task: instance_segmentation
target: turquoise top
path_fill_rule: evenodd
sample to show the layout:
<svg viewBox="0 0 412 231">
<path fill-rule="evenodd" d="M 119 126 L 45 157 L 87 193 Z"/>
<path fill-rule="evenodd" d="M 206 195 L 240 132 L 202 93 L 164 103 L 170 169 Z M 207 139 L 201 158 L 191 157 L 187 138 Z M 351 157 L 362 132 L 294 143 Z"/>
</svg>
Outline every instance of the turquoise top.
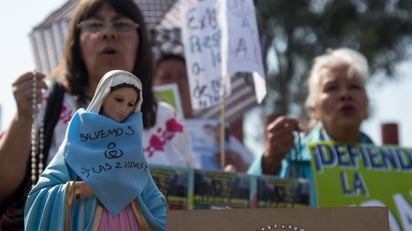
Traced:
<svg viewBox="0 0 412 231">
<path fill-rule="evenodd" d="M 320 127 L 316 127 L 305 137 L 301 139 L 296 137 L 294 148 L 292 148 L 286 158 L 283 159 L 282 163 L 280 168 L 273 172 L 273 175 L 283 178 L 304 178 L 310 180 L 311 184 L 313 183 L 313 178 L 311 166 L 311 157 L 309 149 L 306 144 L 312 142 L 324 141 L 328 140 L 324 135 L 323 131 Z M 249 174 L 258 175 L 262 175 L 262 167 L 263 155 L 259 156 L 261 157 L 256 158 L 249 168 L 248 171 Z M 374 144 L 372 140 L 365 134 L 361 132 L 361 136 L 359 142 L 363 144 Z M 316 192 L 314 187 L 311 187 L 311 207 L 317 207 L 317 203 L 315 195 Z"/>
</svg>

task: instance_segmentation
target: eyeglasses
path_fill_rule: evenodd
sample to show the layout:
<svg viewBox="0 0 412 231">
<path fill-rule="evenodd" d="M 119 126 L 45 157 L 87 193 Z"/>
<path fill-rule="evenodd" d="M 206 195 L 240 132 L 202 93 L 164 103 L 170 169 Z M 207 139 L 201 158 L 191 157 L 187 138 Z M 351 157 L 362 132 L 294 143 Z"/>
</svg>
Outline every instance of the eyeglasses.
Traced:
<svg viewBox="0 0 412 231">
<path fill-rule="evenodd" d="M 112 29 L 118 34 L 122 35 L 126 35 L 133 31 L 134 30 L 139 27 L 139 24 L 131 20 L 127 19 L 120 19 L 113 21 L 109 22 L 101 21 L 103 20 L 91 19 L 87 19 L 85 20 L 80 22 L 76 27 L 80 28 L 83 33 L 88 33 L 93 34 L 102 32 L 108 27 Z"/>
</svg>

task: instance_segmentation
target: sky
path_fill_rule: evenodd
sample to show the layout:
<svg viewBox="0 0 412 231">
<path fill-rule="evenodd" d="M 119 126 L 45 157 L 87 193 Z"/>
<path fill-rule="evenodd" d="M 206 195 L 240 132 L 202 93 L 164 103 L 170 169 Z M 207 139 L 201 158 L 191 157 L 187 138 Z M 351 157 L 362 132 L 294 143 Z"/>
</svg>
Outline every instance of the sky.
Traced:
<svg viewBox="0 0 412 231">
<path fill-rule="evenodd" d="M 1 124 L 0 129 L 4 130 L 15 112 L 16 108 L 11 86 L 14 80 L 24 72 L 33 70 L 35 66 L 32 49 L 29 37 L 31 30 L 40 23 L 52 12 L 64 4 L 66 0 L 52 0 L 44 1 L 22 0 L 20 1 L 6 1 L 0 11 L 0 26 L 3 35 L 0 41 L 0 64 L 2 68 L 2 80 L 0 86 Z M 399 73 L 399 80 L 391 81 L 387 81 L 380 85 L 373 82 L 369 85 L 368 90 L 372 112 L 368 120 L 363 123 L 362 128 L 375 142 L 376 144 L 381 145 L 381 132 L 380 128 L 382 123 L 394 122 L 398 124 L 399 146 L 412 147 L 412 65 L 405 64 L 401 66 Z"/>
<path fill-rule="evenodd" d="M 22 0 L 20 1 L 5 1 L 0 10 L 0 27 L 2 31 L 2 35 L 0 41 L 0 63 L 2 79 L 0 86 L 1 123 L 0 127 L 1 131 L 5 129 L 16 109 L 16 105 L 12 91 L 12 84 L 18 77 L 24 73 L 35 69 L 35 63 L 29 36 L 32 29 L 39 24 L 52 12 L 64 4 L 67 0 L 42 0 L 38 1 L 28 0 Z"/>
</svg>

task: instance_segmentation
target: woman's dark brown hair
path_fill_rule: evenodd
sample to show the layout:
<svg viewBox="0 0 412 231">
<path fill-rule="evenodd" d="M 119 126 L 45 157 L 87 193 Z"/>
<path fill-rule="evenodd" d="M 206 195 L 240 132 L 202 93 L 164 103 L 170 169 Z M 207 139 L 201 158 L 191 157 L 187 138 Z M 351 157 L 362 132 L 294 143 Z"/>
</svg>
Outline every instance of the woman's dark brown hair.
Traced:
<svg viewBox="0 0 412 231">
<path fill-rule="evenodd" d="M 64 84 L 68 92 L 77 97 L 79 105 L 85 105 L 88 101 L 85 91 L 88 86 L 88 73 L 82 55 L 80 44 L 80 30 L 77 26 L 79 22 L 96 15 L 97 11 L 106 3 L 110 5 L 116 12 L 131 19 L 139 24 L 138 30 L 139 42 L 135 63 L 131 72 L 141 80 L 144 100 L 142 105 L 143 121 L 144 128 L 152 127 L 156 121 L 156 117 L 157 103 L 152 90 L 153 74 L 153 56 L 143 15 L 141 11 L 133 0 L 81 0 L 74 13 L 68 33 L 65 45 L 63 66 L 65 71 L 64 75 Z"/>
</svg>

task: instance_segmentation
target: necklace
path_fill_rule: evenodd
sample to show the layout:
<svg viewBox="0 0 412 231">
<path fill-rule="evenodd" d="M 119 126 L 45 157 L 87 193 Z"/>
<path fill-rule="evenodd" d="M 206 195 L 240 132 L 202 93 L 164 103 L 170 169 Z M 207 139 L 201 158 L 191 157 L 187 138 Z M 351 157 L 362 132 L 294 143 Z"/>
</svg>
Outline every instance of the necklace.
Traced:
<svg viewBox="0 0 412 231">
<path fill-rule="evenodd" d="M 37 181 L 44 168 L 43 164 L 44 154 L 43 156 L 44 138 L 43 139 L 44 132 L 43 119 L 40 119 L 40 123 L 38 132 L 37 133 L 36 120 L 39 111 L 39 102 L 37 102 L 37 80 L 36 71 L 33 71 L 32 90 L 32 114 L 31 137 L 31 177 L 32 185 L 34 185 Z"/>
</svg>

